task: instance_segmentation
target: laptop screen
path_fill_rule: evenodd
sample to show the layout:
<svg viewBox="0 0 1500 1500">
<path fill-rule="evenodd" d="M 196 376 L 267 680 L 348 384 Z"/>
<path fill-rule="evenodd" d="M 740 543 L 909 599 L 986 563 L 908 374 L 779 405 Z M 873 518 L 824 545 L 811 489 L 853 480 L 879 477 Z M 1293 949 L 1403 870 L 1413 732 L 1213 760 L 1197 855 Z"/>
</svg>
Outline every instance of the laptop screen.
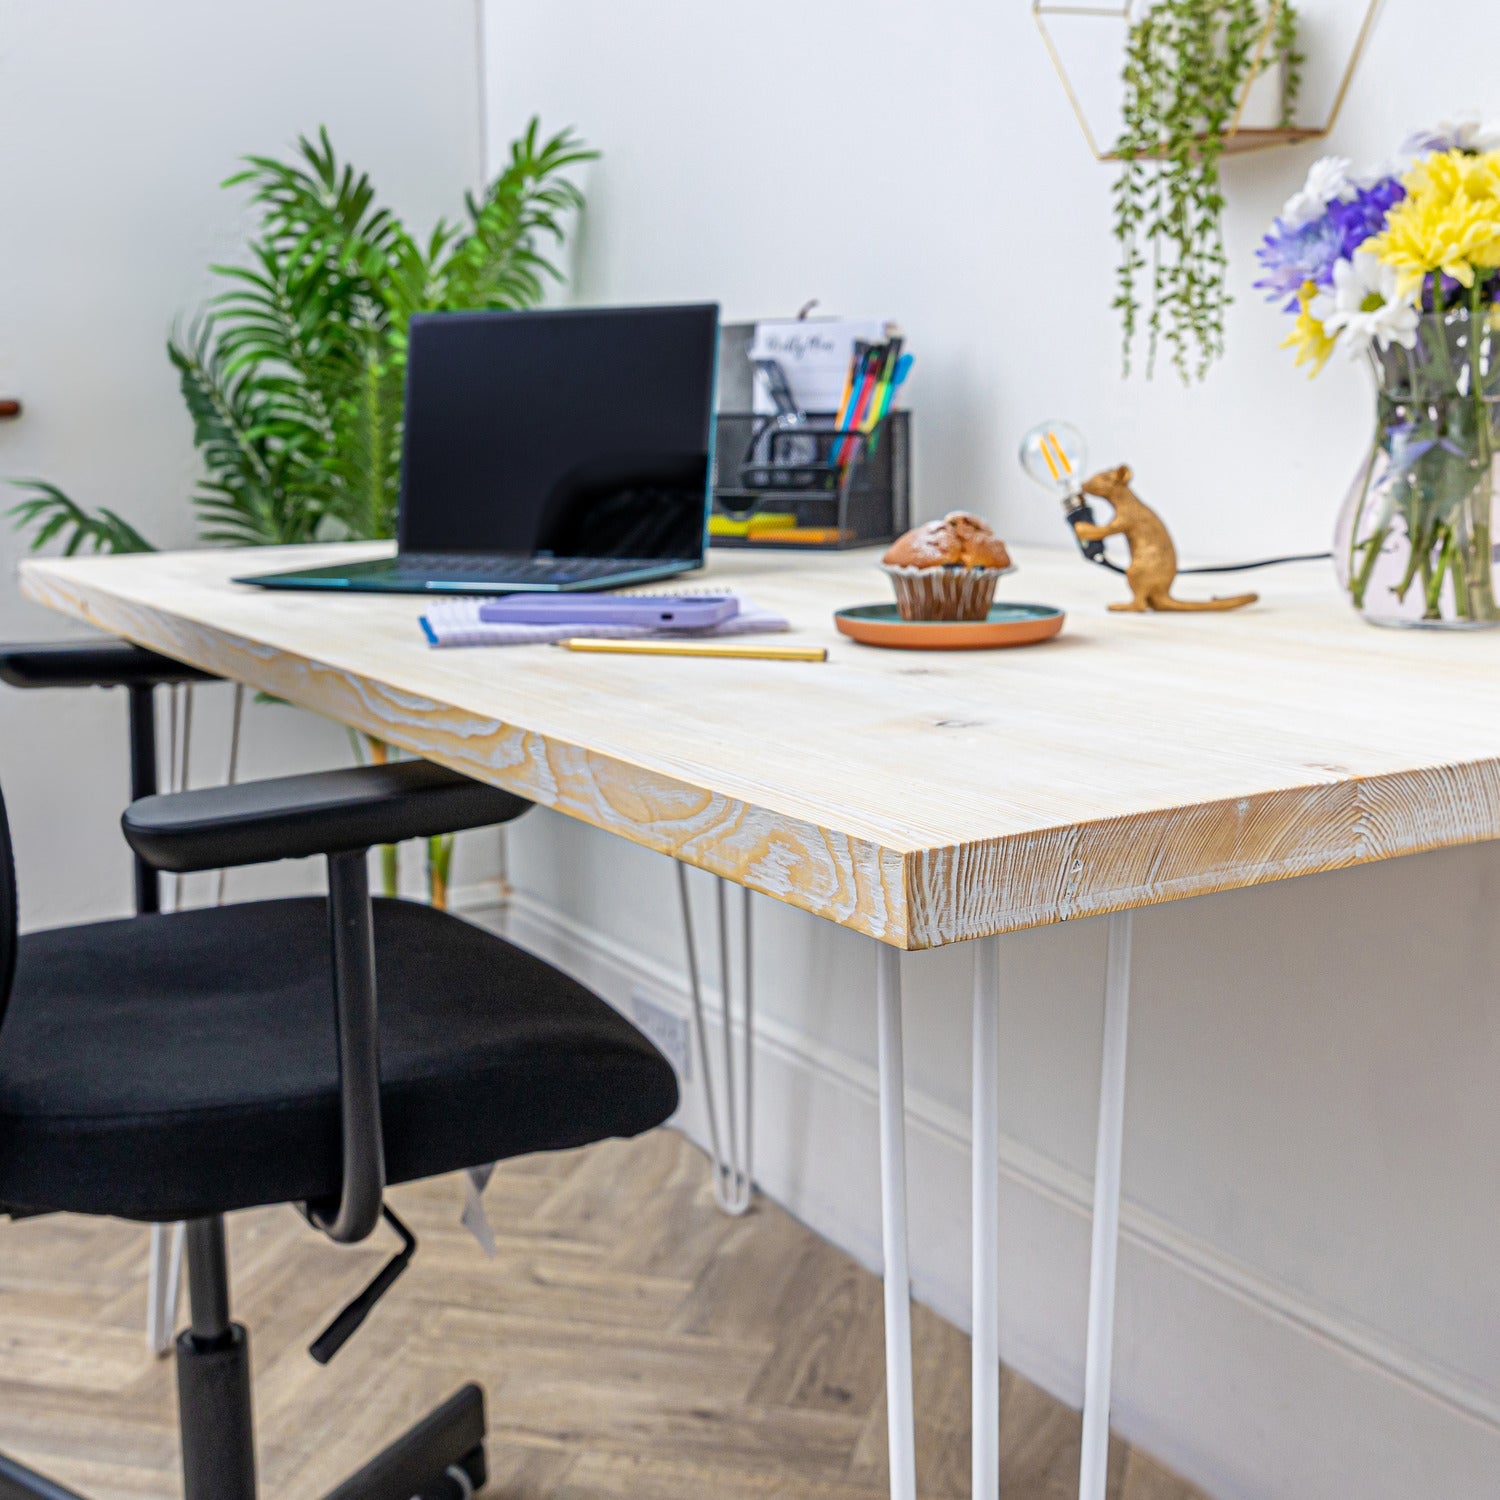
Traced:
<svg viewBox="0 0 1500 1500">
<path fill-rule="evenodd" d="M 411 318 L 398 531 L 402 551 L 702 560 L 708 514 L 718 307 L 696 306 L 431 314 Z"/>
</svg>

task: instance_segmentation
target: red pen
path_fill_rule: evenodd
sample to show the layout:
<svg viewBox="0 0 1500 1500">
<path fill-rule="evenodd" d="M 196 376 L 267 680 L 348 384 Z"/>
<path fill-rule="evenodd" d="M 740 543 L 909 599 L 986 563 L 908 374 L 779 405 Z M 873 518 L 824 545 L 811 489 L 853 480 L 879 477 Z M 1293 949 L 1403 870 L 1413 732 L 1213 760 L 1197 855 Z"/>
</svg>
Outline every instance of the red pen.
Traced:
<svg viewBox="0 0 1500 1500">
<path fill-rule="evenodd" d="M 871 353 L 873 357 L 867 361 L 858 397 L 849 421 L 850 436 L 846 438 L 841 445 L 837 461 L 841 464 L 848 463 L 857 449 L 860 428 L 868 413 L 875 391 L 878 387 L 891 345 L 887 343 Z"/>
</svg>

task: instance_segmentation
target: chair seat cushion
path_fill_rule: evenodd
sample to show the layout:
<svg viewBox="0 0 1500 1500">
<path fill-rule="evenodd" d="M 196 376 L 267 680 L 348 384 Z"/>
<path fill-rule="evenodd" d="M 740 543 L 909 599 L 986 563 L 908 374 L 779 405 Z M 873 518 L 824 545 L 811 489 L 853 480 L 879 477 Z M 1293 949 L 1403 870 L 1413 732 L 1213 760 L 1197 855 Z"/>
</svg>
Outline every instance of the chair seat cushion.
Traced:
<svg viewBox="0 0 1500 1500">
<path fill-rule="evenodd" d="M 252 903 L 40 932 L 21 937 L 13 996 L 0 1033 L 0 1205 L 167 1221 L 337 1194 L 341 1180 L 338 1084 L 327 905 L 313 898 Z M 677 1085 L 669 1064 L 638 1031 L 591 992 L 537 958 L 461 919 L 401 900 L 374 902 L 384 1130 L 388 1181 L 400 1182 L 522 1154 L 640 1133 L 662 1122 L 677 1107 Z"/>
</svg>

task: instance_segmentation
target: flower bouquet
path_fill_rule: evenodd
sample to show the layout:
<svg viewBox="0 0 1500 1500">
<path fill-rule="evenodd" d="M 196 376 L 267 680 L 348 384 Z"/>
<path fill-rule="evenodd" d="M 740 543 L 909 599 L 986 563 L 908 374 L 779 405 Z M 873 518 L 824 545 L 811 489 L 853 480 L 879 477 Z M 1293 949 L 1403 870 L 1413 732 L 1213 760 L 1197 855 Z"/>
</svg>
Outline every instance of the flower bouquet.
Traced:
<svg viewBox="0 0 1500 1500">
<path fill-rule="evenodd" d="M 1334 557 L 1342 584 L 1364 617 L 1378 624 L 1475 627 L 1500 623 L 1492 574 L 1494 462 L 1500 438 L 1500 128 L 1466 117 L 1408 139 L 1396 164 L 1360 175 L 1341 157 L 1315 162 L 1302 189 L 1287 204 L 1257 252 L 1264 273 L 1257 285 L 1296 319 L 1286 344 L 1315 376 L 1336 351 L 1370 366 L 1377 386 L 1374 439 L 1348 496 L 1336 531 Z"/>
</svg>

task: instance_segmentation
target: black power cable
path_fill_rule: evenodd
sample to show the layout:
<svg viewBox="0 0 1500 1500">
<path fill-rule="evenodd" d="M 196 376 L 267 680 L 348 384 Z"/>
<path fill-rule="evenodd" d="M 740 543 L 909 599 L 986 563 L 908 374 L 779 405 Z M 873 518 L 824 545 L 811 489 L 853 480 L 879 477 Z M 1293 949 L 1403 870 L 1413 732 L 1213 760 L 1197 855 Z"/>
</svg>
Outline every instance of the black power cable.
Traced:
<svg viewBox="0 0 1500 1500">
<path fill-rule="evenodd" d="M 1221 565 L 1187 567 L 1178 569 L 1178 576 L 1193 575 L 1211 575 L 1241 572 L 1298 562 L 1331 560 L 1331 552 L 1291 555 L 1255 561 Z M 1090 561 L 1122 576 L 1127 572 L 1126 568 L 1113 561 L 1101 551 L 1098 556 L 1092 556 L 1086 550 L 1084 556 Z"/>
<path fill-rule="evenodd" d="M 1316 553 L 1290 555 L 1255 561 L 1221 565 L 1191 567 L 1179 569 L 1179 574 L 1219 574 L 1240 572 L 1298 562 L 1331 560 L 1332 552 L 1325 551 Z"/>
<path fill-rule="evenodd" d="M 1299 562 L 1331 560 L 1332 553 L 1326 552 L 1287 555 L 1260 560 L 1218 565 L 1203 565 L 1178 569 L 1179 575 L 1205 575 L 1235 573 Z M 1066 519 L 1085 558 L 1089 561 L 1123 576 L 1127 570 L 1107 557 L 1103 540 L 1086 541 L 1073 529 L 1078 521 L 1093 522 L 1092 508 L 1079 495 L 1077 504 L 1065 511 Z"/>
</svg>

